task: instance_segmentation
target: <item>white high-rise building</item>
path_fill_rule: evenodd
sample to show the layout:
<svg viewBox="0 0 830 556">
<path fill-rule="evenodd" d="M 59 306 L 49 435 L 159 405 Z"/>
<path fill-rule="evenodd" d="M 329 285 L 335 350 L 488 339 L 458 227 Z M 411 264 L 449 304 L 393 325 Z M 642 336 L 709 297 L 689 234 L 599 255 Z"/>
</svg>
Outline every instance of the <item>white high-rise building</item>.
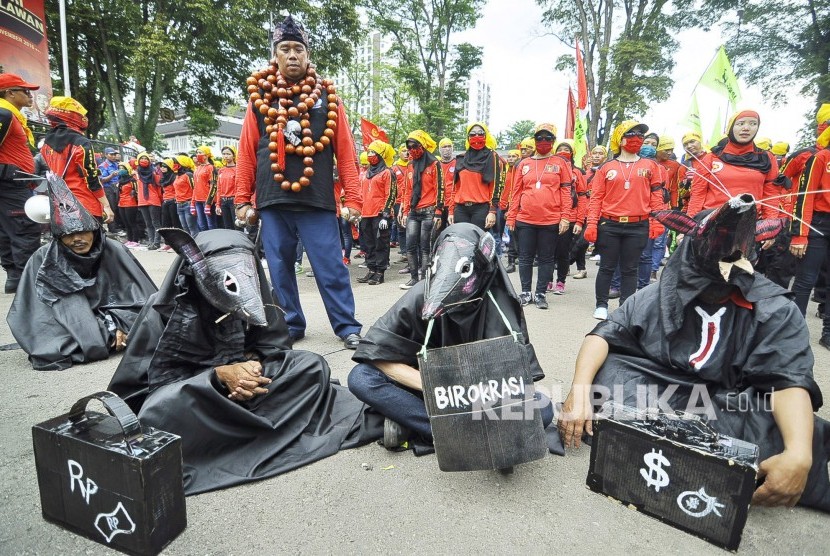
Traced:
<svg viewBox="0 0 830 556">
<path fill-rule="evenodd" d="M 471 74 L 468 80 L 467 86 L 468 90 L 468 99 L 463 105 L 464 120 L 468 123 L 475 122 L 482 122 L 489 125 L 489 121 L 491 113 L 490 94 L 490 85 L 485 80 L 483 76 L 484 75 L 477 71 Z"/>
</svg>

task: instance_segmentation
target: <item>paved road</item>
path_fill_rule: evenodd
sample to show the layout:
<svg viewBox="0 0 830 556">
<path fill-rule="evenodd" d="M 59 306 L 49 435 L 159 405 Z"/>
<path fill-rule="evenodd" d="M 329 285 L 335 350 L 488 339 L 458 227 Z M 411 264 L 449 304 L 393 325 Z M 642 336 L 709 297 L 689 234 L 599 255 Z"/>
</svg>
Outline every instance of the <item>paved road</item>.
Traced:
<svg viewBox="0 0 830 556">
<path fill-rule="evenodd" d="M 285 475 L 252 484 L 188 498 L 188 527 L 164 552 L 171 554 L 378 553 L 530 553 L 551 552 L 584 554 L 638 552 L 707 554 L 721 552 L 710 544 L 610 501 L 584 488 L 590 450 L 583 447 L 564 458 L 551 455 L 541 461 L 518 467 L 513 476 L 505 477 L 493 472 L 441 473 L 433 456 L 417 458 L 410 453 L 390 453 L 373 444 L 356 450 L 347 451 Z M 108 549 L 45 522 L 41 516 L 30 433 L 32 425 L 65 412 L 82 396 L 105 388 L 117 364 L 117 358 L 60 372 L 36 372 L 31 369 L 22 350 L 0 352 L 0 548 L 1 554 L 100 554 Z M 551 307 L 547 312 L 530 307 L 527 312 L 530 335 L 548 378 L 540 384 L 558 400 L 568 385 L 581 338 L 593 327 L 592 295 L 596 266 L 589 262 L 589 280 L 569 280 L 566 296 L 549 296 Z M 826 515 L 803 509 L 757 509 L 751 510 L 740 550 L 745 553 L 798 554 L 830 554 Z M 313 278 L 300 277 L 301 299 L 310 321 L 306 338 L 296 347 L 325 354 L 335 377 L 345 381 L 351 367 L 350 356 L 330 330 Z M 355 285 L 358 317 L 367 327 L 402 294 L 394 269 L 383 286 Z M 830 393 L 830 352 L 818 346 L 819 320 L 810 315 L 817 379 L 825 391 Z M 137 256 L 158 284 L 175 256 L 156 252 L 137 252 Z M 0 325 L 0 345 L 14 342 L 5 320 Z M 0 313 L 6 314 L 12 297 L 0 294 Z M 364 271 L 354 265 L 351 270 L 353 278 Z M 830 410 L 822 409 L 821 414 L 830 418 Z"/>
</svg>

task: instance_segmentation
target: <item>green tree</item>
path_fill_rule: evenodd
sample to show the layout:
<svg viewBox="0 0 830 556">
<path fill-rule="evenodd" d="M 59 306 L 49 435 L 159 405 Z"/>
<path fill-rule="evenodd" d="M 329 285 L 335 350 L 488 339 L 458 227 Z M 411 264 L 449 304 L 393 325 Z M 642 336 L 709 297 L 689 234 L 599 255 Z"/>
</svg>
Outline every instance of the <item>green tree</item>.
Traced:
<svg viewBox="0 0 830 556">
<path fill-rule="evenodd" d="M 193 138 L 193 146 L 194 148 L 207 143 L 213 132 L 219 128 L 219 122 L 212 111 L 197 107 L 194 107 L 189 110 L 188 119 L 186 126 L 188 130 Z"/>
<path fill-rule="evenodd" d="M 530 120 L 521 120 L 513 123 L 510 127 L 498 134 L 497 141 L 499 148 L 506 149 L 516 149 L 516 147 L 524 138 L 532 136 L 536 124 Z"/>
<path fill-rule="evenodd" d="M 69 80 L 73 91 L 92 113 L 90 132 L 94 135 L 106 120 L 114 134 L 121 139 L 134 133 L 145 146 L 153 147 L 159 112 L 163 106 L 190 109 L 197 106 L 217 113 L 228 100 L 239 101 L 244 93 L 244 81 L 255 65 L 264 64 L 269 54 L 267 24 L 269 13 L 287 9 L 304 21 L 311 37 L 312 59 L 323 72 L 338 67 L 350 59 L 352 52 L 350 45 L 359 32 L 359 21 L 353 5 L 346 0 L 300 0 L 290 3 L 281 0 L 275 5 L 249 0 L 189 0 L 183 3 L 164 0 L 87 0 L 68 4 L 67 12 L 71 65 Z M 49 28 L 57 28 L 56 0 L 47 0 Z M 59 41 L 53 39 L 50 50 L 53 67 L 60 67 Z"/>
<path fill-rule="evenodd" d="M 705 11 L 701 14 L 706 23 L 719 22 L 727 38 L 726 48 L 737 74 L 749 84 L 759 86 L 766 98 L 778 103 L 787 101 L 796 91 L 814 100 L 816 109 L 824 102 L 830 102 L 830 5 L 827 1 L 801 0 L 779 4 L 755 0 L 715 0 L 705 3 Z M 810 124 L 807 134 L 812 142 L 815 129 L 814 108 L 806 114 Z"/>
<path fill-rule="evenodd" d="M 406 0 L 396 3 L 384 2 L 380 0 L 363 0 L 374 28 L 395 38 L 391 53 L 400 61 L 396 75 L 407 86 L 417 102 L 424 129 L 434 136 L 442 136 L 450 133 L 461 125 L 459 108 L 467 97 L 465 84 L 470 72 L 481 65 L 481 48 L 465 43 L 453 45 L 451 39 L 454 34 L 473 27 L 480 16 L 480 10 L 485 0 Z"/>
<path fill-rule="evenodd" d="M 575 37 L 579 37 L 583 48 L 588 97 L 589 122 L 588 139 L 592 145 L 606 143 L 614 126 L 624 119 L 643 115 L 648 109 L 650 104 L 667 100 L 673 84 L 669 75 L 674 66 L 673 55 L 679 46 L 672 34 L 688 25 L 695 16 L 692 10 L 695 4 L 693 0 L 572 0 L 561 2 L 554 0 L 536 0 L 545 9 L 544 20 L 554 34 L 566 44 L 573 45 Z M 574 68 L 571 56 L 557 61 L 557 69 Z"/>
</svg>

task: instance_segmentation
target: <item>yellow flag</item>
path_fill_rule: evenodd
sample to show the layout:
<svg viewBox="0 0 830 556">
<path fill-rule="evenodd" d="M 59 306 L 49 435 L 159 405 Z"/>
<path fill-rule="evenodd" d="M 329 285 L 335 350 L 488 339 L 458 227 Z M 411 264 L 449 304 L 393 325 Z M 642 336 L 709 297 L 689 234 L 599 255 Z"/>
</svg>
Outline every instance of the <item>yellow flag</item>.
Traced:
<svg viewBox="0 0 830 556">
<path fill-rule="evenodd" d="M 692 100 L 686 116 L 679 123 L 685 127 L 689 131 L 697 132 L 701 137 L 703 136 L 700 116 L 700 112 L 697 97 L 695 93 L 693 93 Z"/>
<path fill-rule="evenodd" d="M 723 123 L 721 111 L 719 108 L 715 123 L 709 142 L 709 148 L 713 147 L 719 143 L 721 139 L 725 136 L 723 132 Z"/>
<path fill-rule="evenodd" d="M 733 110 L 736 110 L 736 105 L 742 98 L 739 87 L 738 82 L 728 58 L 724 47 L 721 46 L 717 54 L 701 78 L 699 84 L 705 86 L 726 97 L 731 104 Z"/>
<path fill-rule="evenodd" d="M 578 114 L 575 122 L 574 135 L 574 146 L 573 161 L 576 166 L 581 167 L 582 159 L 587 152 L 587 138 L 588 126 L 587 117 L 580 114 Z"/>
</svg>

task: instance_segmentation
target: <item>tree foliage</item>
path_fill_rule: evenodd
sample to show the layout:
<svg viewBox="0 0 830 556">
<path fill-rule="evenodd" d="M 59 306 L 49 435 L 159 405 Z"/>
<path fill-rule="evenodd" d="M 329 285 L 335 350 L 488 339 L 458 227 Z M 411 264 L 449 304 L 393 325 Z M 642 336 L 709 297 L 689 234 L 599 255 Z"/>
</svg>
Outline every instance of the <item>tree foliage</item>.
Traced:
<svg viewBox="0 0 830 556">
<path fill-rule="evenodd" d="M 505 130 L 498 134 L 497 141 L 499 148 L 506 149 L 516 149 L 518 144 L 525 138 L 533 136 L 533 132 L 535 128 L 535 123 L 531 120 L 521 120 L 514 123 Z"/>
<path fill-rule="evenodd" d="M 770 2 L 759 0 L 715 0 L 706 3 L 702 16 L 709 22 L 719 22 L 728 38 L 726 48 L 737 74 L 748 83 L 760 87 L 765 97 L 776 103 L 785 102 L 796 92 L 814 99 L 816 108 L 824 102 L 830 102 L 830 5 L 827 1 L 805 0 Z M 808 118 L 812 125 L 811 130 L 815 130 L 814 110 L 809 110 Z"/>
<path fill-rule="evenodd" d="M 583 50 L 588 94 L 589 124 L 588 139 L 591 144 L 603 144 L 607 141 L 613 127 L 624 119 L 641 116 L 648 110 L 650 104 L 667 100 L 673 84 L 669 74 L 674 67 L 673 55 L 679 46 L 672 34 L 688 24 L 694 0 L 536 0 L 545 9 L 544 20 L 555 35 L 567 44 L 573 45 L 575 37 L 579 36 Z M 575 66 L 567 57 L 562 57 L 556 62 L 557 70 Z"/>
<path fill-rule="evenodd" d="M 384 2 L 380 0 L 362 0 L 369 13 L 373 27 L 394 38 L 392 53 L 400 62 L 396 72 L 397 76 L 407 87 L 416 100 L 424 128 L 434 136 L 443 136 L 455 131 L 461 125 L 459 108 L 467 97 L 466 83 L 471 71 L 481 65 L 481 48 L 467 43 L 453 45 L 451 39 L 454 34 L 473 27 L 480 16 L 480 10 L 485 0 L 404 0 L 396 3 Z"/>
<path fill-rule="evenodd" d="M 280 0 L 276 5 L 248 0 L 190 0 L 183 2 L 168 0 L 86 0 L 68 3 L 67 22 L 70 50 L 70 82 L 73 93 L 90 111 L 90 131 L 94 136 L 106 120 L 115 136 L 122 139 L 134 133 L 144 145 L 153 145 L 159 112 L 162 107 L 183 108 L 189 113 L 196 107 L 217 113 L 227 101 L 241 101 L 246 77 L 256 65 L 262 65 L 270 55 L 268 40 L 268 15 L 287 8 L 304 21 L 311 37 L 312 60 L 324 71 L 341 65 L 351 58 L 351 44 L 359 29 L 358 18 L 353 5 L 346 0 L 297 0 L 290 3 Z M 47 25 L 57 30 L 57 0 L 47 0 Z M 60 41 L 54 35 L 49 50 L 53 67 L 60 67 Z"/>
</svg>

